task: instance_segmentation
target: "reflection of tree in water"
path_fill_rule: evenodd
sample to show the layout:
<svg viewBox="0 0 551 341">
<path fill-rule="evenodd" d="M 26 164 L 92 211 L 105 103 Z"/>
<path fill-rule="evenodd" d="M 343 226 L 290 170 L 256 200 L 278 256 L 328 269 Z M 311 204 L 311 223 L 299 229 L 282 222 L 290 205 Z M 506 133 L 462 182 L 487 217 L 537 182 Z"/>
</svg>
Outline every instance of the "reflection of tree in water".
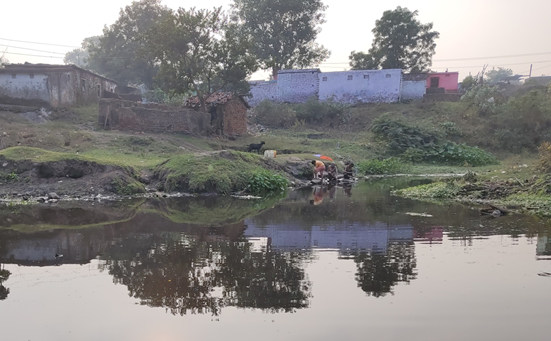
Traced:
<svg viewBox="0 0 551 341">
<path fill-rule="evenodd" d="M 308 301 L 310 289 L 310 283 L 306 280 L 304 271 L 300 267 L 301 263 L 300 254 L 295 252 L 281 253 L 269 251 L 265 252 L 250 252 L 249 243 L 242 243 L 238 248 L 233 244 L 224 244 L 220 251 L 224 256 L 217 274 L 218 284 L 224 288 L 224 296 L 228 298 L 229 305 L 245 308 L 250 307 L 276 312 L 280 311 L 291 312 L 295 309 L 308 307 Z"/>
<path fill-rule="evenodd" d="M 371 252 L 361 252 L 356 255 L 355 260 L 358 270 L 356 274 L 356 279 L 360 288 L 370 296 L 381 297 L 389 293 L 393 294 L 393 287 L 400 282 L 404 282 L 408 283 L 412 280 L 416 278 L 416 262 L 414 252 L 414 243 L 389 243 L 387 254 Z"/>
<path fill-rule="evenodd" d="M 135 256 L 127 257 L 119 253 L 106 261 L 105 266 L 116 282 L 126 285 L 131 296 L 140 299 L 142 304 L 154 307 L 166 307 L 172 314 L 203 313 L 219 314 L 222 308 L 228 306 L 290 312 L 297 308 L 307 307 L 310 288 L 297 256 L 291 253 L 259 252 L 251 252 L 249 242 L 199 242 L 187 239 L 164 240 L 139 241 L 143 247 L 132 245 L 124 246 Z"/>
<path fill-rule="evenodd" d="M 11 274 L 10 270 L 6 270 L 2 267 L 0 267 L 0 300 L 5 300 L 9 294 L 10 292 L 9 288 L 6 288 L 2 283 L 8 279 Z"/>
</svg>

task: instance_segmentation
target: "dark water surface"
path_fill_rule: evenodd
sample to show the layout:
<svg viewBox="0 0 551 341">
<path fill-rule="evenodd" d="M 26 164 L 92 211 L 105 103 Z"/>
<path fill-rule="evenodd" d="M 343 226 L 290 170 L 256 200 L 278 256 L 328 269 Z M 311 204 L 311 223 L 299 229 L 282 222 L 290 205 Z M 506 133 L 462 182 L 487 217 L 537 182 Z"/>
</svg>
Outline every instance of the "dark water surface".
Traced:
<svg viewBox="0 0 551 341">
<path fill-rule="evenodd" d="M 493 218 L 479 215 L 477 208 L 454 204 L 431 204 L 393 197 L 388 193 L 392 189 L 423 180 L 389 179 L 361 183 L 350 189 L 337 188 L 291 192 L 286 199 L 257 201 L 210 197 L 155 200 L 131 200 L 114 204 L 94 202 L 40 206 L 0 207 L 0 262 L 4 271 L 0 273 L 0 340 L 333 340 L 549 340 L 551 315 L 551 226 L 532 217 L 516 215 Z"/>
</svg>

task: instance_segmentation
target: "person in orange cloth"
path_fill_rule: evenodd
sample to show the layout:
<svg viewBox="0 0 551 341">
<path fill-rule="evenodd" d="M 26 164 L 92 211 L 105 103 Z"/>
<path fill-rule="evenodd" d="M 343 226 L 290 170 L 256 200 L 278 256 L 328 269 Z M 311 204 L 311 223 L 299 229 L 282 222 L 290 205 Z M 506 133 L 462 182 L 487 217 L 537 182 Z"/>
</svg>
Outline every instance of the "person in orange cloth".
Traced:
<svg viewBox="0 0 551 341">
<path fill-rule="evenodd" d="M 316 160 L 312 160 L 311 164 L 314 165 L 315 168 L 314 173 L 314 179 L 323 178 L 323 173 L 325 170 L 325 165 L 322 161 Z"/>
</svg>

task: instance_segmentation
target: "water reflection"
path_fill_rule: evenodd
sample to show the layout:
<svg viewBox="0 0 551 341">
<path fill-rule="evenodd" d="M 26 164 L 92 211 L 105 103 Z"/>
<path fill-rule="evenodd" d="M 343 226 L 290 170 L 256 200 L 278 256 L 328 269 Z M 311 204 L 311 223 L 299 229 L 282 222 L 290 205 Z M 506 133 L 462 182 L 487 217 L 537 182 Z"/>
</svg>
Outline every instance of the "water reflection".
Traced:
<svg viewBox="0 0 551 341">
<path fill-rule="evenodd" d="M 244 239 L 233 241 L 202 241 L 186 234 L 172 233 L 125 240 L 120 244 L 106 250 L 104 267 L 114 278 L 114 282 L 126 285 L 131 296 L 140 299 L 141 303 L 150 306 L 167 308 L 172 314 L 207 313 L 218 315 L 223 307 L 232 306 L 244 308 L 256 308 L 273 312 L 291 312 L 299 308 L 307 307 L 310 294 L 310 285 L 303 269 L 303 257 L 300 253 L 287 252 L 257 251 Z"/>
<path fill-rule="evenodd" d="M 390 195 L 390 189 L 406 185 L 395 180 L 384 180 L 350 188 L 317 186 L 312 189 L 292 192 L 285 200 L 250 202 L 228 198 L 207 197 L 132 201 L 111 206 L 47 207 L 23 207 L 16 212 L 0 208 L 0 249 L 0 262 L 25 266 L 52 266 L 64 264 L 84 264 L 98 258 L 101 269 L 111 275 L 114 283 L 126 286 L 130 296 L 147 306 L 164 308 L 174 315 L 197 314 L 220 315 L 227 306 L 271 312 L 291 312 L 310 307 L 316 283 L 311 282 L 306 269 L 322 250 L 336 251 L 340 259 L 355 265 L 354 278 L 358 288 L 368 296 L 382 298 L 395 292 L 397 285 L 414 282 L 422 269 L 417 268 L 415 244 L 440 244 L 447 239 L 468 245 L 491 235 L 525 236 L 538 239 L 534 248 L 538 259 L 551 259 L 551 234 L 548 225 L 532 217 L 512 216 L 489 219 L 468 206 L 449 204 L 438 205 L 397 198 Z M 2 285 L 10 275 L 2 273 L 0 280 L 0 299 L 6 299 L 10 291 Z M 430 216 L 409 216 L 405 212 L 429 212 Z M 64 254 L 63 260 L 55 258 L 55 254 Z"/>
</svg>

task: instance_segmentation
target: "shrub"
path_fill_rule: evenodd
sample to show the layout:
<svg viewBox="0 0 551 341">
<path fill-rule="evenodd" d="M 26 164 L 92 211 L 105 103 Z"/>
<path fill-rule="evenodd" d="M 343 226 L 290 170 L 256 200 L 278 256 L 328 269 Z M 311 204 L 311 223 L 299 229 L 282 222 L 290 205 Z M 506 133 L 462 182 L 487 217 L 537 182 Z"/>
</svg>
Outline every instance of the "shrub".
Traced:
<svg viewBox="0 0 551 341">
<path fill-rule="evenodd" d="M 262 194 L 276 192 L 284 192 L 287 187 L 288 183 L 286 178 L 278 174 L 276 174 L 268 170 L 259 168 L 253 171 L 250 177 L 249 183 L 246 188 L 246 191 L 255 194 Z"/>
<path fill-rule="evenodd" d="M 436 134 L 431 133 L 423 129 L 411 126 L 399 121 L 391 119 L 386 115 L 381 115 L 374 123 L 371 128 L 376 137 L 377 138 L 387 142 L 390 152 L 396 155 L 404 152 L 409 148 L 423 148 L 429 145 L 435 144 L 438 140 Z"/>
<path fill-rule="evenodd" d="M 296 116 L 299 121 L 303 121 L 309 123 L 321 123 L 328 120 L 333 120 L 339 118 L 344 118 L 345 114 L 349 108 L 348 105 L 332 101 L 320 102 L 316 98 L 311 98 L 305 103 L 295 105 Z"/>
<path fill-rule="evenodd" d="M 270 101 L 264 100 L 257 105 L 254 109 L 254 112 L 256 116 L 256 122 L 265 126 L 283 128 L 288 128 L 296 124 L 297 120 L 297 117 L 295 112 L 289 105 Z"/>
<path fill-rule="evenodd" d="M 462 144 L 457 144 L 452 142 L 448 142 L 443 144 L 432 146 L 429 148 L 417 149 L 419 148 L 411 148 L 405 151 L 401 156 L 403 158 L 411 162 L 427 162 L 439 164 L 443 164 L 461 166 L 478 166 L 494 164 L 498 163 L 497 159 L 491 154 L 477 147 L 473 147 Z"/>
<path fill-rule="evenodd" d="M 382 160 L 370 160 L 362 161 L 358 162 L 357 167 L 359 173 L 368 175 L 372 175 L 393 174 L 404 173 L 410 170 L 410 166 L 402 162 L 396 158 L 390 158 Z"/>
<path fill-rule="evenodd" d="M 479 85 L 475 85 L 470 88 L 461 98 L 461 100 L 467 102 L 471 103 L 477 107 L 479 115 L 486 115 L 495 114 L 503 100 L 502 98 L 501 91 L 498 86 Z"/>
</svg>

